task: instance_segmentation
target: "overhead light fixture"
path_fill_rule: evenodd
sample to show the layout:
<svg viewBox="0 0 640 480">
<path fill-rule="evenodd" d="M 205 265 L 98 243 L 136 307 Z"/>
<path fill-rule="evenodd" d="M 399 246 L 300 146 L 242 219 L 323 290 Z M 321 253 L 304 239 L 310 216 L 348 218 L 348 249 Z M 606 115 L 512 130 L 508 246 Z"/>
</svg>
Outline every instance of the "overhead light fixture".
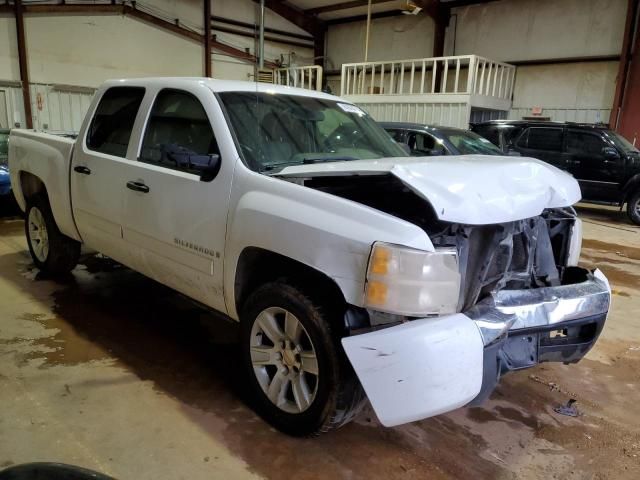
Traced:
<svg viewBox="0 0 640 480">
<path fill-rule="evenodd" d="M 401 6 L 401 13 L 407 15 L 417 15 L 422 9 L 423 8 L 408 0 Z"/>
</svg>

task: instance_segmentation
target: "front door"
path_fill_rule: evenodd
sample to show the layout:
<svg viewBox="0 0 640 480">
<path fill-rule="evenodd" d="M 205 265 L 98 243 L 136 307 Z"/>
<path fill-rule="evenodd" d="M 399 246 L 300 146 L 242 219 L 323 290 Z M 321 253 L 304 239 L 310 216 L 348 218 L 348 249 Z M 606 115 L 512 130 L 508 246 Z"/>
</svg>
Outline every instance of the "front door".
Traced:
<svg viewBox="0 0 640 480">
<path fill-rule="evenodd" d="M 149 93 L 144 105 L 151 107 L 148 118 L 142 120 L 137 131 L 143 132 L 139 139 L 138 160 L 127 166 L 126 189 L 124 195 L 123 236 L 135 256 L 134 267 L 152 278 L 220 311 L 226 311 L 224 304 L 222 270 L 228 208 L 235 155 L 228 150 L 220 152 L 216 138 L 226 138 L 222 129 L 227 128 L 222 113 L 213 93 L 207 87 L 199 85 L 190 90 L 161 89 Z M 181 158 L 193 154 L 201 157 L 216 154 L 221 156 L 221 169 L 212 181 L 202 181 L 200 175 L 183 162 L 177 162 L 175 152 L 180 152 Z"/>
<path fill-rule="evenodd" d="M 122 239 L 122 214 L 126 166 L 134 162 L 130 147 L 133 127 L 145 94 L 145 89 L 141 87 L 113 87 L 106 90 L 100 98 L 89 125 L 82 131 L 72 155 L 72 166 L 70 174 L 70 182 L 73 213 L 81 237 L 88 246 L 130 266 L 129 252 Z"/>
<path fill-rule="evenodd" d="M 618 202 L 621 191 L 620 179 L 624 177 L 624 160 L 623 156 L 613 157 L 608 157 L 602 152 L 605 147 L 614 148 L 602 139 L 601 133 L 570 129 L 567 133 L 566 142 L 566 150 L 570 167 L 569 171 L 579 181 L 584 199 L 593 201 Z"/>
</svg>

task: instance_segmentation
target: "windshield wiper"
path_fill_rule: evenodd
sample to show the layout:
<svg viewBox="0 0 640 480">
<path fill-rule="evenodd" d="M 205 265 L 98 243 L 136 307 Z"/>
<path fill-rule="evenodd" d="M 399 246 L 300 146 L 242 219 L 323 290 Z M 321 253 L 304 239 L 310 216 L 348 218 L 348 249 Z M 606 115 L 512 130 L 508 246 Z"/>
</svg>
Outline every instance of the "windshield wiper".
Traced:
<svg viewBox="0 0 640 480">
<path fill-rule="evenodd" d="M 342 157 L 319 157 L 303 158 L 303 164 L 310 164 L 327 162 L 336 161 L 347 161 L 358 160 L 358 158 L 350 156 L 344 156 Z"/>
</svg>

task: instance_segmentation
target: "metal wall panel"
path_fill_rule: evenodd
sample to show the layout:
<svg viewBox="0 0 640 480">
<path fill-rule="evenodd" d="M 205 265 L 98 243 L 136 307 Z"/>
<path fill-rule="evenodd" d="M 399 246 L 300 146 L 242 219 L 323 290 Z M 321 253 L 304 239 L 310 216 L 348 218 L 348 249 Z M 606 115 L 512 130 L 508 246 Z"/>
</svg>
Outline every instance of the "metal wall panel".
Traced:
<svg viewBox="0 0 640 480">
<path fill-rule="evenodd" d="M 92 90 L 79 88 L 39 84 L 31 84 L 30 89 L 32 104 L 33 125 L 36 130 L 75 132 L 79 130 L 85 114 L 89 107 L 93 94 Z M 9 127 L 24 128 L 26 123 L 21 89 L 16 86 L 4 86 L 0 85 L 0 92 L 4 92 Z"/>
<path fill-rule="evenodd" d="M 375 120 L 380 121 L 414 122 L 424 124 L 448 126 L 462 128 L 468 128 L 468 109 L 469 107 L 467 103 L 423 103 L 401 102 L 386 103 L 366 102 L 358 102 L 358 105 L 370 114 Z"/>
</svg>

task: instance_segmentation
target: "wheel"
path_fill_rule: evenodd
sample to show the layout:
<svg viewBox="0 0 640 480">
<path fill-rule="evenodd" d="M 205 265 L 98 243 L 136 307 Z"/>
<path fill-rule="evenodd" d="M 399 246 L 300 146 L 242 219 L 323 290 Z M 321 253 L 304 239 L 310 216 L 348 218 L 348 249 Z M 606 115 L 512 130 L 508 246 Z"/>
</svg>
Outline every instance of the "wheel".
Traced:
<svg viewBox="0 0 640 480">
<path fill-rule="evenodd" d="M 25 226 L 25 232 L 30 253 L 35 265 L 43 272 L 54 275 L 61 275 L 70 272 L 77 264 L 80 253 L 80 243 L 66 236 L 59 231 L 47 200 L 41 197 L 37 197 L 27 203 Z"/>
<path fill-rule="evenodd" d="M 360 410 L 366 398 L 358 380 L 343 352 L 338 339 L 332 333 L 328 316 L 320 306 L 296 288 L 282 282 L 272 282 L 259 287 L 249 298 L 242 309 L 241 334 L 243 361 L 257 411 L 269 423 L 285 433 L 298 436 L 313 436 L 341 426 L 351 420 Z"/>
<path fill-rule="evenodd" d="M 631 194 L 628 200 L 627 205 L 627 213 L 631 221 L 636 225 L 640 225 L 640 189 Z"/>
</svg>

